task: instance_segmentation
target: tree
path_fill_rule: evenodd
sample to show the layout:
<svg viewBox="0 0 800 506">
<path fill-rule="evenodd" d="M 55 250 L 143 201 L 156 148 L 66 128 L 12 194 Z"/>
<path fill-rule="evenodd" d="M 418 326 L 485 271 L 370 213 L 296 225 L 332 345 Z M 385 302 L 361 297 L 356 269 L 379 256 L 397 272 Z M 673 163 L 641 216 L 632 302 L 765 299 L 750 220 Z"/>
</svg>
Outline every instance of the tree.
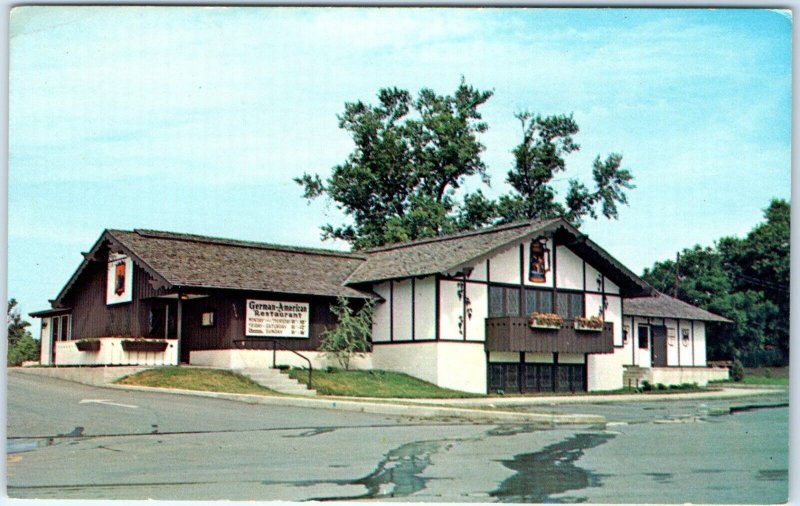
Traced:
<svg viewBox="0 0 800 506">
<path fill-rule="evenodd" d="M 8 347 L 7 366 L 19 366 L 23 361 L 34 360 L 38 360 L 39 356 L 39 343 L 35 341 L 30 333 L 27 329 L 30 325 L 28 321 L 23 320 L 17 308 L 18 302 L 13 298 L 8 301 L 7 317 L 8 337 Z"/>
<path fill-rule="evenodd" d="M 372 331 L 372 320 L 374 305 L 373 301 L 367 301 L 359 311 L 354 311 L 345 297 L 339 297 L 336 303 L 331 306 L 331 311 L 337 318 L 337 325 L 334 329 L 325 331 L 322 335 L 320 349 L 338 361 L 341 366 L 348 370 L 351 358 L 360 355 L 369 351 L 369 341 Z"/>
<path fill-rule="evenodd" d="M 715 358 L 727 358 L 753 355 L 776 346 L 787 358 L 789 349 L 789 226 L 790 204 L 782 200 L 773 200 L 765 212 L 766 222 L 758 225 L 743 239 L 732 237 L 722 237 L 714 247 L 684 249 L 680 254 L 677 298 L 698 306 L 732 320 L 731 324 L 710 324 L 708 335 L 709 355 Z M 655 262 L 654 267 L 644 270 L 643 278 L 657 289 L 668 294 L 673 294 L 676 267 L 674 261 Z"/>
<path fill-rule="evenodd" d="M 378 94 L 378 105 L 369 105 L 360 101 L 346 104 L 344 113 L 338 117 L 340 126 L 352 136 L 355 148 L 344 163 L 334 167 L 331 176 L 324 182 L 319 175 L 304 174 L 294 180 L 304 188 L 304 197 L 310 200 L 323 196 L 329 198 L 352 219 L 352 224 L 337 226 L 327 224 L 323 226 L 323 238 L 344 239 L 357 249 L 446 233 L 483 224 L 471 220 L 486 219 L 486 200 L 481 193 L 465 196 L 463 205 L 454 195 L 468 176 L 478 175 L 487 183 L 486 167 L 480 156 L 485 147 L 476 138 L 488 128 L 477 109 L 492 96 L 492 92 L 478 90 L 466 84 L 463 79 L 453 95 L 438 95 L 430 89 L 422 89 L 415 100 L 408 91 L 395 88 L 382 88 Z"/>
<path fill-rule="evenodd" d="M 575 179 L 569 179 L 569 186 L 564 205 L 556 201 L 556 192 L 551 183 L 555 175 L 566 170 L 565 157 L 581 148 L 573 138 L 580 130 L 572 115 L 542 116 L 524 112 L 516 115 L 522 126 L 523 135 L 522 141 L 513 151 L 515 162 L 514 168 L 508 172 L 506 180 L 512 187 L 512 191 L 499 199 L 496 209 L 502 223 L 537 218 L 563 217 L 578 227 L 587 215 L 596 219 L 599 205 L 603 216 L 610 219 L 618 217 L 617 204 L 627 204 L 627 197 L 624 190 L 636 188 L 631 182 L 633 177 L 629 170 L 621 168 L 622 156 L 618 154 L 610 154 L 603 162 L 598 155 L 593 163 L 594 190 L 590 190 L 587 186 Z"/>
</svg>

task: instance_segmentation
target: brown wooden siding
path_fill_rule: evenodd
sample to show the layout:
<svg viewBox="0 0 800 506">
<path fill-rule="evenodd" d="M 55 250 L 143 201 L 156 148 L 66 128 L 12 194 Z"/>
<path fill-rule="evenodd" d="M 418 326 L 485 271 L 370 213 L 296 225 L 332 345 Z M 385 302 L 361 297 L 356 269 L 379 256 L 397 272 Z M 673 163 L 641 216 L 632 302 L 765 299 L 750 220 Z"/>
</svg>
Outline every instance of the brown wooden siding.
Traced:
<svg viewBox="0 0 800 506">
<path fill-rule="evenodd" d="M 184 341 L 190 350 L 228 349 L 237 347 L 236 341 L 248 339 L 248 343 L 239 344 L 250 347 L 271 347 L 272 338 L 245 337 L 245 305 L 247 299 L 274 300 L 297 302 L 308 302 L 310 306 L 309 325 L 309 339 L 274 338 L 289 349 L 310 351 L 319 349 L 323 332 L 334 327 L 336 322 L 335 317 L 330 310 L 330 305 L 335 303 L 336 298 L 330 297 L 231 291 L 215 291 L 207 298 L 185 301 L 183 307 L 183 331 Z M 201 327 L 201 314 L 207 311 L 214 311 L 215 323 L 213 327 Z"/>
<path fill-rule="evenodd" d="M 565 321 L 561 329 L 553 330 L 534 329 L 529 327 L 527 318 L 517 317 L 486 318 L 486 351 L 536 352 L 549 353 L 555 352 L 566 353 L 613 353 L 613 323 L 605 323 L 603 331 L 597 332 L 578 331 L 574 329 L 572 321 Z"/>
<path fill-rule="evenodd" d="M 146 336 L 149 325 L 149 303 L 141 299 L 157 295 L 157 293 L 148 282 L 151 278 L 141 267 L 134 265 L 132 302 L 110 305 L 106 305 L 106 261 L 91 262 L 72 288 L 64 301 L 65 305 L 72 308 L 73 330 L 73 339 L 110 336 Z"/>
</svg>

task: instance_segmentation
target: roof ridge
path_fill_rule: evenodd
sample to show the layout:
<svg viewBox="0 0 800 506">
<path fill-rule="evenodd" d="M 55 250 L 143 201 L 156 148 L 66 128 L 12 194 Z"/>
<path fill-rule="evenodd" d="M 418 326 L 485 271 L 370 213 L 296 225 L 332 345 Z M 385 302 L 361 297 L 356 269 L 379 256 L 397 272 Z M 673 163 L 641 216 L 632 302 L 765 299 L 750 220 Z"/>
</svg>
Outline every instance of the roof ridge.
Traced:
<svg viewBox="0 0 800 506">
<path fill-rule="evenodd" d="M 479 235 L 488 234 L 511 229 L 544 224 L 548 222 L 559 220 L 561 218 L 553 218 L 548 220 L 538 220 L 534 219 L 509 223 L 465 231 L 455 233 L 388 244 L 363 250 L 365 253 L 375 253 L 436 242 L 458 239 Z"/>
<path fill-rule="evenodd" d="M 193 234 L 181 233 L 148 229 L 134 229 L 132 232 L 143 237 L 154 238 L 228 246 L 267 250 L 285 251 L 299 253 L 350 258 L 363 260 L 367 257 L 362 254 L 351 252 L 319 248 L 292 246 L 254 241 L 250 241 Z M 131 232 L 126 230 L 108 230 L 111 232 Z"/>
</svg>

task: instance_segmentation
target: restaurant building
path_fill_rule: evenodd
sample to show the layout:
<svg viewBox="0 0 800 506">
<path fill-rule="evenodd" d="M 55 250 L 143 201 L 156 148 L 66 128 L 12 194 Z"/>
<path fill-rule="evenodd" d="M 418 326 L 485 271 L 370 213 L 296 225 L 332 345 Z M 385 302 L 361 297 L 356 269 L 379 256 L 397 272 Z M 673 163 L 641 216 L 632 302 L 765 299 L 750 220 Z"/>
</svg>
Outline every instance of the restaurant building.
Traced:
<svg viewBox="0 0 800 506">
<path fill-rule="evenodd" d="M 727 377 L 727 370 L 707 367 L 705 323 L 728 320 L 659 293 L 563 219 L 529 221 L 385 246 L 353 253 L 267 244 L 145 230 L 105 230 L 57 297 L 51 301 L 51 309 L 30 314 L 41 319 L 42 365 L 172 365 L 184 363 L 236 369 L 271 366 L 277 364 L 320 367 L 335 364 L 319 349 L 323 333 L 337 324 L 330 308 L 338 296 L 346 298 L 358 308 L 368 299 L 376 302 L 370 351 L 352 361 L 351 366 L 403 372 L 444 387 L 473 392 L 599 391 L 617 389 L 636 382 L 705 384 L 709 380 Z"/>
</svg>

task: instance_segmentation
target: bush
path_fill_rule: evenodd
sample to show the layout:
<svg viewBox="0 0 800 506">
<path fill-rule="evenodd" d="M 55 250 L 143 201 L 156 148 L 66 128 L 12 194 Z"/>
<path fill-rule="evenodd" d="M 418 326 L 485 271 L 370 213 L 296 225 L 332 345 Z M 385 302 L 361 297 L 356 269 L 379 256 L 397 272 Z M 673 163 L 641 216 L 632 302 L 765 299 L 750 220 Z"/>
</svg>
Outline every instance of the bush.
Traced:
<svg viewBox="0 0 800 506">
<path fill-rule="evenodd" d="M 745 373 L 744 368 L 742 363 L 738 359 L 734 361 L 734 362 L 730 372 L 732 380 L 736 382 L 740 382 L 744 379 Z"/>
<path fill-rule="evenodd" d="M 649 381 L 645 380 L 643 380 L 641 386 L 641 390 L 644 391 L 649 391 L 653 390 L 653 386 L 652 385 Z"/>
<path fill-rule="evenodd" d="M 659 382 L 656 386 L 657 389 L 660 390 L 666 390 L 667 388 L 664 384 L 660 383 Z"/>
</svg>

